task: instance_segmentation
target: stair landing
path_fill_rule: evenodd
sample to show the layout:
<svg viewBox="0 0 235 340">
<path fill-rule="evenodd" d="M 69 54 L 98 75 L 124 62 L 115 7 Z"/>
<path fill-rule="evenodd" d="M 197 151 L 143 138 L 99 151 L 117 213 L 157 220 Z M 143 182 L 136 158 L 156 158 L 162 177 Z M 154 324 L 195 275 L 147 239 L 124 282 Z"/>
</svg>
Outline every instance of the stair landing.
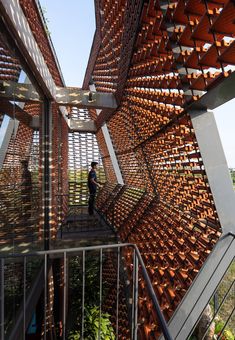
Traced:
<svg viewBox="0 0 235 340">
<path fill-rule="evenodd" d="M 62 227 L 58 234 L 57 239 L 51 243 L 52 249 L 69 248 L 87 246 L 92 246 L 104 244 L 112 244 L 117 243 L 117 236 L 115 232 L 105 222 L 96 211 L 93 215 L 88 215 L 87 208 L 83 208 L 79 214 L 70 214 L 67 218 L 65 223 Z"/>
</svg>

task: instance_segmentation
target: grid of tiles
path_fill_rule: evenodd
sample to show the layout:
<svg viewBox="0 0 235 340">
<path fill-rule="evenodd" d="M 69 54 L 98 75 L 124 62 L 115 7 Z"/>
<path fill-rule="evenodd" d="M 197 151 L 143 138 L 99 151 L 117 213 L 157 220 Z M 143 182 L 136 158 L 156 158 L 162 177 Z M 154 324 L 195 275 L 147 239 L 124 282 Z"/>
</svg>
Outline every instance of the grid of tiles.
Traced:
<svg viewBox="0 0 235 340">
<path fill-rule="evenodd" d="M 4 36 L 0 35 L 0 80 L 5 80 L 18 81 L 19 76 L 20 74 L 21 68 L 19 60 L 10 50 L 7 43 L 5 41 Z"/>
<path fill-rule="evenodd" d="M 118 194 L 111 185 L 105 187 L 98 202 L 100 208 L 109 223 L 114 223 L 122 240 L 136 243 L 140 248 L 165 315 L 170 318 L 220 236 L 221 228 L 202 159 L 190 117 L 186 110 L 190 104 L 199 100 L 205 94 L 232 74 L 234 62 L 234 19 L 235 7 L 233 1 L 158 1 L 150 0 L 144 2 L 129 71 L 122 99 L 118 109 L 108 122 L 108 126 L 126 187 L 120 188 Z M 149 338 L 159 331 L 154 327 L 156 317 L 149 314 L 150 304 L 144 297 L 145 287 L 142 287 L 143 298 L 141 304 L 142 331 L 144 337 Z M 135 193 L 131 190 L 143 189 L 143 196 L 139 197 L 135 206 Z M 95 67 L 95 86 L 99 85 L 106 78 L 98 78 Z M 106 206 L 100 202 L 111 202 L 110 196 L 116 201 Z M 122 51 L 119 40 L 114 47 Z M 119 1 L 115 4 L 124 5 L 128 3 Z M 112 64 L 114 69 L 118 67 L 118 62 Z M 134 217 L 139 211 L 138 220 Z M 113 27 L 117 24 L 113 18 Z M 127 208 L 131 205 L 131 213 Z"/>
<path fill-rule="evenodd" d="M 1 245 L 16 245 L 22 242 L 31 242 L 36 241 L 39 229 L 40 208 L 39 191 L 39 170 L 38 166 L 39 148 L 39 136 L 38 132 L 34 134 L 32 129 L 20 124 L 16 134 L 13 133 L 11 139 L 4 162 L 3 166 L 0 172 L 1 182 L 0 192 L 1 198 L 1 211 L 0 215 L 1 219 Z M 28 167 L 30 175 L 25 176 L 21 162 L 24 158 L 30 161 Z"/>
<path fill-rule="evenodd" d="M 92 133 L 88 133 L 70 132 L 68 139 L 68 168 L 69 190 L 69 206 L 78 205 L 87 205 L 88 193 L 87 180 L 88 174 L 90 167 L 91 161 L 97 161 L 99 164 L 99 168 L 97 172 L 97 177 L 100 182 L 105 182 L 105 173 L 103 167 L 102 161 L 97 142 L 96 136 Z"/>
<path fill-rule="evenodd" d="M 39 47 L 42 53 L 46 63 L 54 81 L 57 86 L 63 86 L 63 81 L 59 72 L 55 57 L 49 42 L 49 33 L 44 20 L 43 19 L 43 15 L 39 12 L 41 11 L 37 2 L 33 0 L 20 0 L 19 2 L 26 17 L 29 24 L 30 28 Z"/>
<path fill-rule="evenodd" d="M 134 41 L 141 7 L 141 0 L 119 1 L 109 0 L 107 1 L 101 1 L 99 6 L 101 11 L 100 22 L 101 27 L 100 30 L 101 41 L 97 57 L 93 71 L 93 79 L 96 85 L 97 91 L 110 92 L 115 93 L 120 100 L 128 71 L 132 50 L 132 45 Z"/>
<path fill-rule="evenodd" d="M 97 141 L 101 155 L 105 173 L 106 177 L 106 180 L 112 182 L 117 182 L 116 174 L 115 174 L 112 161 L 110 157 L 110 155 L 107 146 L 102 130 L 100 128 L 96 134 Z"/>
</svg>

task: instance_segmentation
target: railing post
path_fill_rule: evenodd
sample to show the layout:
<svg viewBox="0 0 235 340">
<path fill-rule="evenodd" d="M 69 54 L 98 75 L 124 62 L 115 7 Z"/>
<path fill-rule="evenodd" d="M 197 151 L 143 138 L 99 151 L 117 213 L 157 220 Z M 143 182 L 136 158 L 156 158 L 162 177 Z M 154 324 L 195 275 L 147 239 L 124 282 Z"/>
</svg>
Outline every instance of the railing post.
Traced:
<svg viewBox="0 0 235 340">
<path fill-rule="evenodd" d="M 5 321 L 4 312 L 4 267 L 5 261 L 2 257 L 1 262 L 1 339 L 4 340 L 4 325 Z"/>
<path fill-rule="evenodd" d="M 102 252 L 102 247 L 100 250 L 100 280 L 99 284 L 100 288 L 99 297 L 99 328 L 98 339 L 100 340 L 101 328 L 101 312 L 102 296 L 102 257 L 103 253 Z"/>
<path fill-rule="evenodd" d="M 30 254 L 15 254 L 8 257 L 13 258 L 23 258 L 24 267 L 23 280 L 23 312 L 24 314 L 19 322 L 21 323 L 20 329 L 23 329 L 22 339 L 25 338 L 25 333 L 27 325 L 26 320 L 26 306 L 28 302 L 26 298 L 26 284 L 27 262 L 27 256 L 44 256 L 44 322 L 43 326 L 44 330 L 43 339 L 47 340 L 48 322 L 48 309 L 47 311 L 49 297 L 48 290 L 48 272 L 50 255 L 60 254 L 64 259 L 63 296 L 63 327 L 62 338 L 65 340 L 66 336 L 66 327 L 67 289 L 68 285 L 67 268 L 68 253 L 74 254 L 76 255 L 82 252 L 82 261 L 79 257 L 79 270 L 81 267 L 81 261 L 82 263 L 82 310 L 81 339 L 84 339 L 85 307 L 85 286 L 86 276 L 85 278 L 86 251 L 99 250 L 100 262 L 100 268 L 99 277 L 100 281 L 99 292 L 99 340 L 101 336 L 102 299 L 103 289 L 103 266 L 102 262 L 103 258 L 103 250 L 110 249 L 117 249 L 117 274 L 116 285 L 117 289 L 116 296 L 116 339 L 119 335 L 119 316 L 120 282 L 120 259 L 121 249 L 125 247 L 133 249 L 132 291 L 131 336 L 131 340 L 137 340 L 138 336 L 138 304 L 139 274 L 139 267 L 141 268 L 141 272 L 158 317 L 160 327 L 166 340 L 172 340 L 168 327 L 160 307 L 142 258 L 136 245 L 126 243 L 128 244 L 123 244 L 96 246 L 76 248 L 72 248 L 61 250 L 38 251 Z M 4 269 L 5 259 L 1 258 L 1 280 L 0 284 L 1 296 L 0 308 L 1 312 L 0 319 L 0 339 L 5 340 L 4 296 L 4 277 L 5 273 Z"/>
<path fill-rule="evenodd" d="M 67 259 L 66 256 L 66 252 L 64 252 L 64 271 L 63 294 L 63 340 L 65 340 L 66 330 L 66 306 L 67 300 L 66 302 L 67 288 L 67 267 L 66 263 Z"/>
<path fill-rule="evenodd" d="M 43 124 L 42 125 L 42 136 L 43 144 L 42 148 L 43 154 L 43 161 L 42 165 L 43 173 L 42 181 L 43 207 L 43 213 L 44 219 L 43 223 L 44 241 L 44 250 L 49 250 L 50 244 L 50 233 L 51 211 L 51 155 L 52 149 L 51 151 L 52 145 L 51 147 L 52 141 L 52 109 L 51 102 L 45 98 L 44 103 L 42 119 Z"/>
<path fill-rule="evenodd" d="M 216 291 L 213 298 L 214 304 L 214 315 L 215 315 L 218 309 L 219 303 L 218 292 Z"/>
<path fill-rule="evenodd" d="M 26 324 L 26 271 L 27 259 L 28 258 L 24 257 L 23 262 L 23 339 L 25 340 Z"/>
<path fill-rule="evenodd" d="M 118 335 L 119 319 L 119 288 L 120 272 L 120 247 L 118 247 L 118 251 L 117 264 L 117 286 L 116 303 L 116 339 L 118 339 Z"/>
<path fill-rule="evenodd" d="M 84 330 L 84 312 L 85 296 L 85 250 L 83 250 L 82 253 L 82 322 L 81 339 L 83 340 Z"/>
<path fill-rule="evenodd" d="M 156 296 L 152 285 L 142 258 L 140 253 L 135 244 L 134 246 L 135 252 L 136 252 L 141 266 L 142 272 L 142 274 L 147 285 L 147 290 L 148 288 L 149 293 L 154 305 L 154 307 L 156 311 L 159 323 L 160 323 L 161 329 L 166 340 L 172 340 L 172 338 L 169 332 L 169 330 L 166 321 L 162 312 L 158 301 Z"/>
<path fill-rule="evenodd" d="M 44 259 L 44 340 L 46 340 L 47 320 L 47 270 L 48 272 L 47 266 L 48 256 L 45 252 Z"/>
<path fill-rule="evenodd" d="M 137 338 L 137 331 L 138 325 L 137 327 L 138 319 L 138 258 L 136 254 L 136 250 L 134 247 L 133 252 L 133 278 L 132 297 L 132 307 L 131 334 L 131 338 L 132 340 L 136 340 Z"/>
<path fill-rule="evenodd" d="M 135 274 L 134 281 L 134 340 L 137 340 L 138 324 L 138 267 L 139 265 L 138 258 L 135 251 L 135 265 L 134 276 Z"/>
</svg>

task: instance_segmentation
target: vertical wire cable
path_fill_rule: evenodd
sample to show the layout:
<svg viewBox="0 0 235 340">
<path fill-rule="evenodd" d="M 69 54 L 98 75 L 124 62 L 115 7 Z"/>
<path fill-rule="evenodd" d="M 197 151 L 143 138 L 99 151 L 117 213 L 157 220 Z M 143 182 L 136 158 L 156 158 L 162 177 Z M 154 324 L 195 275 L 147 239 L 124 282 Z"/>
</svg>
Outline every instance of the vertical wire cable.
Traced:
<svg viewBox="0 0 235 340">
<path fill-rule="evenodd" d="M 24 255 L 23 262 L 24 266 L 23 271 L 23 339 L 25 340 L 26 326 L 26 271 L 27 259 Z"/>
<path fill-rule="evenodd" d="M 82 324 L 81 339 L 83 340 L 84 330 L 84 309 L 85 293 L 85 252 L 83 249 L 82 256 Z"/>
<path fill-rule="evenodd" d="M 14 172 L 15 164 L 15 149 L 16 129 L 16 125 L 15 108 L 15 84 L 14 82 L 13 89 L 14 87 L 13 94 L 13 101 L 14 105 L 13 106 L 13 123 L 14 121 L 13 130 L 13 161 L 12 168 Z M 14 176 L 13 194 L 13 203 L 14 211 L 16 211 L 16 196 L 15 183 L 16 185 L 15 179 L 18 177 Z M 13 238 L 12 238 L 13 254 L 15 251 L 15 225 L 16 221 L 14 217 L 13 222 Z M 22 206 L 22 201 L 21 204 Z M 15 301 L 14 302 L 15 304 Z"/>
<path fill-rule="evenodd" d="M 132 308 L 131 325 L 131 339 L 134 339 L 134 304 L 135 288 L 135 275 L 136 277 L 135 273 L 136 265 L 135 267 L 136 255 L 135 248 L 133 251 L 133 264 L 132 279 L 133 283 L 132 281 Z"/>
<path fill-rule="evenodd" d="M 100 340 L 101 328 L 101 313 L 102 297 L 102 247 L 100 250 L 100 275 L 99 279 L 100 279 L 99 285 L 100 289 L 99 296 L 99 324 L 98 339 Z"/>
<path fill-rule="evenodd" d="M 135 283 L 134 287 L 135 291 L 134 298 L 134 340 L 137 340 L 138 322 L 138 267 L 139 263 L 138 262 L 138 258 L 136 254 L 135 263 L 135 277 L 134 281 Z"/>
<path fill-rule="evenodd" d="M 66 252 L 64 252 L 64 280 L 63 285 L 64 283 L 63 292 L 63 340 L 65 340 L 66 328 L 66 302 L 67 286 L 67 274 L 66 257 Z"/>
<path fill-rule="evenodd" d="M 46 327 L 47 319 L 46 321 L 47 313 L 47 254 L 45 254 L 44 257 L 44 340 L 46 340 Z"/>
<path fill-rule="evenodd" d="M 120 271 L 120 247 L 118 247 L 118 251 L 117 264 L 117 286 L 116 303 L 116 339 L 118 339 L 118 335 L 119 319 L 119 287 Z"/>
<path fill-rule="evenodd" d="M 4 312 L 4 281 L 4 269 L 5 261 L 3 257 L 1 260 L 1 339 L 4 340 L 4 326 L 5 322 L 4 317 L 5 319 Z"/>
</svg>

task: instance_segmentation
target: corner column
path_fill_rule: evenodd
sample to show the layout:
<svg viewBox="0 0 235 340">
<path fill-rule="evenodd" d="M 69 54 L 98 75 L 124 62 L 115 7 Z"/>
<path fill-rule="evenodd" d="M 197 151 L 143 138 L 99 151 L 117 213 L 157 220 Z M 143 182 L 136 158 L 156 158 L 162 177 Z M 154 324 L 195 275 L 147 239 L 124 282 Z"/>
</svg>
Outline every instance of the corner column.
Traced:
<svg viewBox="0 0 235 340">
<path fill-rule="evenodd" d="M 49 250 L 50 244 L 50 223 L 52 195 L 51 177 L 52 147 L 52 105 L 50 100 L 45 99 L 43 104 L 42 123 L 42 200 L 43 204 L 42 208 L 43 212 L 43 223 L 44 245 L 44 250 Z"/>
</svg>

